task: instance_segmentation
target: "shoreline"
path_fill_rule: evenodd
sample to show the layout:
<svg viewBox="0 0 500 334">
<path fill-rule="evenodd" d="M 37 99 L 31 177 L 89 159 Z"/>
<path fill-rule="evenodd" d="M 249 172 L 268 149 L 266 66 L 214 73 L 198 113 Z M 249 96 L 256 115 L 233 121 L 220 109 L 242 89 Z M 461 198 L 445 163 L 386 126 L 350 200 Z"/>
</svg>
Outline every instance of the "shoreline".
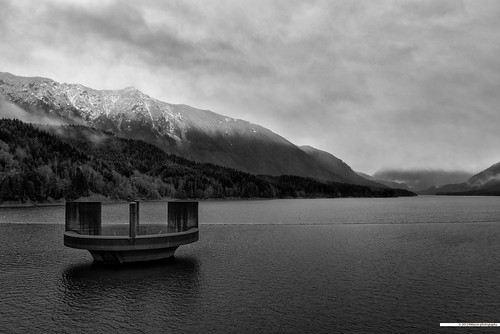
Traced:
<svg viewBox="0 0 500 334">
<path fill-rule="evenodd" d="M 4 203 L 0 203 L 0 208 L 23 208 L 46 207 L 63 206 L 66 204 L 66 200 L 60 200 L 52 202 L 36 202 L 29 200 L 25 202 L 17 201 L 9 201 Z M 235 201 L 258 200 L 274 200 L 271 198 L 220 198 L 194 199 L 190 199 L 162 198 L 164 199 L 148 200 L 149 199 L 139 201 L 143 202 L 165 202 L 175 200 L 183 201 L 181 200 L 206 201 Z M 80 198 L 74 201 L 81 202 L 90 202 L 95 201 L 102 202 L 103 205 L 112 204 L 116 204 L 129 203 L 130 201 L 126 200 L 103 198 L 85 197 L 87 198 Z"/>
<path fill-rule="evenodd" d="M 290 197 L 282 198 L 262 198 L 258 197 L 254 198 L 239 198 L 235 197 L 225 198 L 214 198 L 194 199 L 188 198 L 184 199 L 180 199 L 168 197 L 169 198 L 155 199 L 139 199 L 139 201 L 146 202 L 163 202 L 179 200 L 180 201 L 231 201 L 254 201 L 259 200 L 264 201 L 282 199 L 325 199 L 331 197 L 300 197 L 294 198 Z M 8 201 L 0 204 L 0 209 L 5 208 L 23 208 L 44 207 L 63 206 L 66 204 L 66 200 L 57 200 L 45 202 L 36 202 L 29 200 L 25 202 L 17 201 Z M 111 199 L 104 196 L 93 195 L 86 197 L 81 197 L 75 200 L 78 202 L 90 202 L 95 201 L 100 202 L 104 205 L 109 204 L 117 204 L 128 203 L 131 201 L 120 199 Z M 394 197 L 334 197 L 337 198 L 396 198 Z M 398 197 L 407 197 L 405 196 L 395 196 Z"/>
<path fill-rule="evenodd" d="M 30 200 L 25 201 L 27 202 L 17 201 L 8 201 L 0 204 L 0 208 L 22 208 L 43 207 L 64 206 L 68 202 L 64 199 L 55 200 L 42 202 L 37 202 Z M 104 196 L 93 195 L 86 197 L 80 197 L 74 201 L 85 202 L 98 201 L 104 204 L 108 204 L 123 203 L 128 202 L 123 200 L 114 200 Z"/>
</svg>

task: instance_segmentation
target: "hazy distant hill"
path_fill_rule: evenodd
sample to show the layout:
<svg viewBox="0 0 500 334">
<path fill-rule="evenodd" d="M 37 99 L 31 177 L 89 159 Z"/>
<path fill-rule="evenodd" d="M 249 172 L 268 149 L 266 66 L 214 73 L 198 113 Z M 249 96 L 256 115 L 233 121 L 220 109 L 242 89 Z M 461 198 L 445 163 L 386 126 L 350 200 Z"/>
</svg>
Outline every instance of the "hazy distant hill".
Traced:
<svg viewBox="0 0 500 334">
<path fill-rule="evenodd" d="M 21 77 L 6 73 L 0 73 L 0 99 L 3 95 L 2 113 L 16 116 L 23 120 L 32 121 L 43 118 L 42 122 L 81 124 L 112 132 L 125 138 L 138 139 L 154 144 L 166 152 L 175 154 L 191 160 L 214 163 L 254 174 L 281 175 L 288 174 L 342 182 L 373 185 L 373 182 L 354 177 L 350 171 L 343 165 L 338 169 L 332 164 L 317 160 L 284 138 L 261 126 L 244 121 L 230 118 L 206 110 L 202 110 L 183 105 L 173 105 L 154 99 L 134 88 L 128 88 L 120 90 L 96 90 L 77 84 L 58 83 L 50 79 Z"/>
<path fill-rule="evenodd" d="M 141 141 L 116 137 L 112 133 L 83 126 L 55 126 L 26 124 L 18 120 L 0 119 L 0 203 L 6 201 L 41 201 L 78 198 L 82 196 L 99 195 L 117 199 L 152 199 L 168 197 L 185 198 L 217 198 L 240 197 L 244 198 L 311 197 L 368 197 L 407 196 L 413 194 L 387 189 L 373 189 L 363 186 L 330 182 L 321 182 L 314 179 L 295 176 L 258 176 L 228 168 L 206 163 L 198 163 L 173 155 L 169 155 L 155 146 Z"/>
<path fill-rule="evenodd" d="M 450 184 L 439 187 L 435 187 L 428 190 L 427 193 L 432 194 L 461 195 L 495 195 L 500 196 L 500 162 L 493 165 L 487 169 L 469 178 L 466 182 L 455 184 Z"/>
<path fill-rule="evenodd" d="M 345 182 L 354 184 L 365 185 L 376 187 L 386 187 L 386 185 L 377 182 L 369 179 L 365 178 L 352 170 L 353 169 L 341 160 L 329 153 L 309 146 L 301 146 L 300 148 L 318 163 L 322 167 L 325 169 L 335 171 L 345 179 Z"/>
<path fill-rule="evenodd" d="M 382 180 L 376 178 L 367 174 L 360 172 L 355 172 L 359 175 L 366 179 L 371 180 L 384 185 L 391 188 L 398 189 L 403 189 L 410 190 L 410 188 L 405 184 L 401 182 L 394 182 Z"/>
<path fill-rule="evenodd" d="M 392 182 L 403 183 L 407 185 L 411 191 L 419 193 L 426 190 L 431 187 L 454 183 L 458 183 L 466 181 L 472 174 L 467 172 L 459 171 L 428 170 L 399 170 L 394 169 L 390 170 L 384 170 L 376 172 L 373 177 L 380 180 Z"/>
</svg>

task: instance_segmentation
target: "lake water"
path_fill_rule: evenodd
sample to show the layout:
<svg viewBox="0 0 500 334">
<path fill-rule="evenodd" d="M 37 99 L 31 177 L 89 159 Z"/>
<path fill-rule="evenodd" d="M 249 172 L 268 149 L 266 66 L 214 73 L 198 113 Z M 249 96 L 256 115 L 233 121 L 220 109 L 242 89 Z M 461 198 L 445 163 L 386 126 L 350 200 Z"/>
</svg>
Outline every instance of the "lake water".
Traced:
<svg viewBox="0 0 500 334">
<path fill-rule="evenodd" d="M 439 328 L 439 322 L 500 322 L 500 197 L 420 197 L 415 198 L 282 200 L 262 201 L 209 201 L 200 203 L 200 239 L 197 243 L 179 247 L 174 260 L 148 265 L 121 267 L 95 266 L 89 252 L 63 247 L 64 207 L 0 209 L 0 331 L 11 333 L 54 332 L 99 333 L 111 332 L 196 333 L 320 333 L 453 332 Z M 152 202 L 141 205 L 141 221 L 145 223 L 166 219 L 165 203 Z M 126 203 L 103 206 L 103 221 L 114 223 L 127 221 L 128 215 Z M 478 333 L 479 328 L 461 328 L 460 332 Z"/>
</svg>

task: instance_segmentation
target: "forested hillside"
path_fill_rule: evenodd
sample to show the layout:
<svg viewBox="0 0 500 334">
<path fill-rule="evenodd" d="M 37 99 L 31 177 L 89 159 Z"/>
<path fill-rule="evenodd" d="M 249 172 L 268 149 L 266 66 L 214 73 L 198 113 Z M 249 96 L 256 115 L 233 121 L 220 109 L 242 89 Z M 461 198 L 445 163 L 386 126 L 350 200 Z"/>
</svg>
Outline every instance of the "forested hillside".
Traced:
<svg viewBox="0 0 500 334">
<path fill-rule="evenodd" d="M 47 126 L 27 124 L 17 120 L 0 119 L 0 201 L 22 201 L 31 200 L 40 202 L 61 199 L 73 199 L 94 194 L 100 194 L 113 199 L 156 199 L 169 197 L 178 198 L 241 198 L 318 197 L 363 197 L 408 195 L 412 193 L 397 193 L 391 189 L 372 190 L 367 187 L 331 182 L 324 182 L 308 178 L 292 176 L 273 177 L 269 176 L 257 176 L 231 169 L 205 163 L 197 163 L 166 153 L 154 146 L 141 141 L 119 138 L 108 132 L 82 126 Z"/>
</svg>

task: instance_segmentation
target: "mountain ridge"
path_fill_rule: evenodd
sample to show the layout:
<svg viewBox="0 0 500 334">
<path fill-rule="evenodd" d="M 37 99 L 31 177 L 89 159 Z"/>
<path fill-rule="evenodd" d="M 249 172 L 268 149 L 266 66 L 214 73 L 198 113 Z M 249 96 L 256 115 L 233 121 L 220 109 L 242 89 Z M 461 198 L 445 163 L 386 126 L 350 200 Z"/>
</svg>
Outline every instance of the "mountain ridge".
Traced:
<svg viewBox="0 0 500 334">
<path fill-rule="evenodd" d="M 211 111 L 194 108 L 184 104 L 170 104 L 153 98 L 134 88 L 127 88 L 119 90 L 97 90 L 78 84 L 59 83 L 51 79 L 38 77 L 19 77 L 9 73 L 0 73 L 0 92 L 7 100 L 31 114 L 45 117 L 70 124 L 81 124 L 112 132 L 124 138 L 144 140 L 159 147 L 169 154 L 175 154 L 194 161 L 213 163 L 255 174 L 278 175 L 295 175 L 333 181 L 374 186 L 372 181 L 359 179 L 349 173 L 345 173 L 319 161 L 286 139 L 268 129 L 253 123 L 224 116 Z M 386 187 L 378 183 L 377 187 Z"/>
</svg>

